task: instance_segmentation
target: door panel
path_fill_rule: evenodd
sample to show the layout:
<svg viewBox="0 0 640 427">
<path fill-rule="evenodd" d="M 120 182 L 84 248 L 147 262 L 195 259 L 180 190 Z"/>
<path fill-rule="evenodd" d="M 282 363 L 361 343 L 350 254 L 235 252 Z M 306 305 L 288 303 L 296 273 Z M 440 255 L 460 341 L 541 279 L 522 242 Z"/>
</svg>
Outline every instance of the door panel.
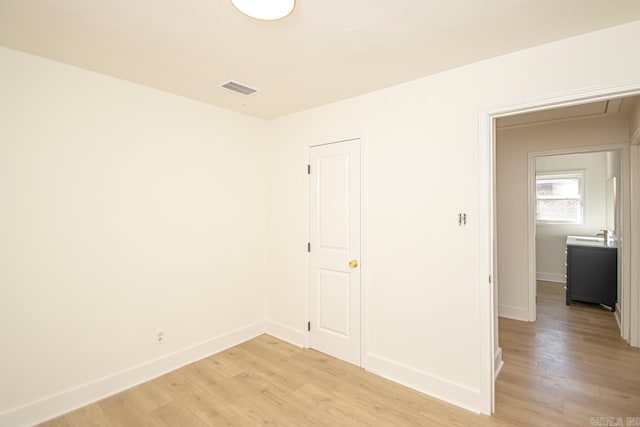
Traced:
<svg viewBox="0 0 640 427">
<path fill-rule="evenodd" d="M 327 155 L 320 155 L 317 160 L 319 220 L 318 227 L 318 247 L 324 250 L 335 250 L 348 251 L 350 246 L 350 197 L 349 174 L 350 152 Z"/>
<path fill-rule="evenodd" d="M 318 327 L 321 331 L 333 333 L 349 339 L 350 335 L 350 296 L 351 280 L 349 273 L 320 269 L 318 271 L 318 304 L 319 312 Z"/>
<path fill-rule="evenodd" d="M 360 140 L 353 140 L 310 148 L 311 171 L 310 182 L 310 237 L 311 241 L 310 266 L 310 294 L 311 320 L 310 347 L 360 366 L 360 266 L 351 262 L 360 260 Z"/>
</svg>

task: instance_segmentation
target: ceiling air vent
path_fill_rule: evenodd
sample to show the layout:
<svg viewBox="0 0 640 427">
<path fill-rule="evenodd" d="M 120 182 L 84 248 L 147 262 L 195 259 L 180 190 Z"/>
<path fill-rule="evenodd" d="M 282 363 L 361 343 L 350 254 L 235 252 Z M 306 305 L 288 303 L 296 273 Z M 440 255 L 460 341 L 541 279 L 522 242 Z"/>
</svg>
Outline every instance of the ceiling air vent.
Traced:
<svg viewBox="0 0 640 427">
<path fill-rule="evenodd" d="M 245 95 L 249 95 L 259 91 L 258 89 L 255 89 L 234 81 L 229 81 L 227 82 L 222 84 L 219 86 L 235 92 Z"/>
</svg>

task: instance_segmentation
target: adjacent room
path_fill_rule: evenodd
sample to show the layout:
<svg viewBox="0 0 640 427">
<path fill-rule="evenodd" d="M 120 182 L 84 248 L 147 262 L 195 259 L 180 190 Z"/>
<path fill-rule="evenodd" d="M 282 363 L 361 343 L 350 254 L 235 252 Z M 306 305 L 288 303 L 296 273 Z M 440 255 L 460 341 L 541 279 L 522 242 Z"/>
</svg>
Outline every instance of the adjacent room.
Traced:
<svg viewBox="0 0 640 427">
<path fill-rule="evenodd" d="M 563 415 L 596 409 L 632 412 L 640 400 L 634 385 L 635 377 L 628 374 L 635 369 L 629 363 L 627 323 L 639 308 L 629 301 L 629 253 L 633 245 L 628 218 L 630 209 L 628 139 L 634 133 L 638 114 L 637 97 L 611 99 L 508 117 L 497 121 L 497 198 L 499 343 L 505 366 L 497 383 L 497 413 L 503 400 L 525 411 L 531 401 L 544 403 Z M 566 392 L 573 388 L 582 389 L 581 393 Z M 559 416 L 557 423 L 565 423 L 565 419 Z M 626 397 L 616 400 L 613 395 Z"/>
<path fill-rule="evenodd" d="M 490 1 L 425 2 L 250 0 L 0 0 L 0 426 L 173 425 L 591 425 L 600 422 L 640 423 L 640 229 L 640 58 L 640 3 L 635 0 Z M 575 247 L 604 250 L 613 258 L 615 279 L 597 279 L 584 294 L 584 267 L 565 274 L 564 264 L 577 265 Z"/>
</svg>

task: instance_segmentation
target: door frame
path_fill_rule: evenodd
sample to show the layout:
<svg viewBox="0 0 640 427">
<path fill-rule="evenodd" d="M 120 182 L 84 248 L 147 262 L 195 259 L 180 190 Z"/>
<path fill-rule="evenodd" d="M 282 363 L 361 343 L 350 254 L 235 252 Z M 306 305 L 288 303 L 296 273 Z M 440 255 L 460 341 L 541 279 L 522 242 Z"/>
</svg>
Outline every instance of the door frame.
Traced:
<svg viewBox="0 0 640 427">
<path fill-rule="evenodd" d="M 630 185 L 629 142 L 619 142 L 610 144 L 545 150 L 528 153 L 528 236 L 527 240 L 528 260 L 528 313 L 529 321 L 536 321 L 536 297 L 537 293 L 536 284 L 537 280 L 536 263 L 536 209 L 535 194 L 536 172 L 536 159 L 540 157 L 576 154 L 599 153 L 611 151 L 620 151 L 620 190 L 619 207 L 621 215 L 622 243 L 619 247 L 622 256 L 621 261 L 622 272 L 621 285 L 620 305 L 624 317 L 620 317 L 620 312 L 616 310 L 615 314 L 620 327 L 620 335 L 629 342 L 629 324 L 630 300 L 629 296 L 630 284 L 630 246 L 627 242 L 631 242 L 630 205 L 629 201 L 631 197 Z"/>
<path fill-rule="evenodd" d="M 305 276 L 304 285 L 304 314 L 305 318 L 304 333 L 304 348 L 310 348 L 310 333 L 307 329 L 306 322 L 310 320 L 311 307 L 310 254 L 307 250 L 307 244 L 310 240 L 311 233 L 310 226 L 310 176 L 306 171 L 310 161 L 311 148 L 321 146 L 358 140 L 360 145 L 360 261 L 360 337 L 360 367 L 366 369 L 367 365 L 368 331 L 368 285 L 367 240 L 367 211 L 366 206 L 368 190 L 367 183 L 366 147 L 365 138 L 361 137 L 352 137 L 326 142 L 306 143 L 304 147 L 304 163 L 302 168 L 305 172 L 304 189 L 304 226 L 305 234 L 302 246 L 305 252 L 304 271 Z"/>
<path fill-rule="evenodd" d="M 557 93 L 548 96 L 526 99 L 508 104 L 478 107 L 478 150 L 479 228 L 479 305 L 480 317 L 479 321 L 481 340 L 480 352 L 481 372 L 481 412 L 489 414 L 495 412 L 495 378 L 497 362 L 495 358 L 501 354 L 498 349 L 497 320 L 497 308 L 494 298 L 497 294 L 497 245 L 495 227 L 496 200 L 495 195 L 495 120 L 500 117 L 504 117 L 553 108 L 572 106 L 619 97 L 640 95 L 640 79 L 621 82 L 614 82 L 604 85 Z M 635 311 L 640 310 L 640 285 L 637 280 L 632 280 L 629 287 L 630 301 Z M 637 346 L 640 339 L 640 325 L 630 325 L 630 342 Z M 638 212 L 633 210 L 629 223 L 638 222 Z M 631 278 L 638 278 L 640 274 L 632 265 Z M 633 206 L 638 206 L 638 201 L 634 198 L 630 201 Z M 631 174 L 638 174 L 632 162 Z M 639 235 L 637 230 L 632 232 L 634 237 Z M 636 252 L 630 256 L 637 257 Z"/>
</svg>

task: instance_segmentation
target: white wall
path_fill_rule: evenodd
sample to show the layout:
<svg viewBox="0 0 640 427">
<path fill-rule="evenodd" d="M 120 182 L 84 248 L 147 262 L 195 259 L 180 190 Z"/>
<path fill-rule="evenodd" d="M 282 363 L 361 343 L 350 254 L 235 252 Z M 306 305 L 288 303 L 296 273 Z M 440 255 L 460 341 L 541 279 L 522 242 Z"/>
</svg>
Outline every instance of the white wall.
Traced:
<svg viewBox="0 0 640 427">
<path fill-rule="evenodd" d="M 632 221 L 640 217 L 640 148 L 638 144 L 630 144 L 630 179 L 631 195 L 630 193 L 631 215 Z M 633 221 L 629 231 L 631 237 L 631 241 L 629 245 L 631 248 L 631 253 L 628 271 L 631 278 L 631 283 L 640 283 L 640 228 L 635 226 Z M 640 347 L 640 310 L 629 310 L 625 313 L 620 313 L 620 317 L 624 319 L 623 328 L 623 334 L 628 334 L 630 346 Z M 640 288 L 631 286 L 628 290 L 623 288 L 624 295 L 624 299 L 631 301 L 631 306 L 640 307 Z"/>
<path fill-rule="evenodd" d="M 634 107 L 630 113 L 629 118 L 629 134 L 635 144 L 640 144 L 640 98 L 636 98 Z"/>
<path fill-rule="evenodd" d="M 593 118 L 542 125 L 498 129 L 496 140 L 497 232 L 498 245 L 499 295 L 499 315 L 519 320 L 528 320 L 529 293 L 528 288 L 528 249 L 527 245 L 528 231 L 527 221 L 528 205 L 527 181 L 528 177 L 528 153 L 562 149 L 624 143 L 628 141 L 628 121 L 626 116 L 621 116 Z M 564 238 L 560 237 L 559 233 L 594 235 L 604 220 L 604 201 L 601 208 L 594 212 L 594 221 L 586 217 L 587 223 L 583 226 L 568 226 L 557 233 L 553 231 L 553 226 L 541 226 L 537 228 L 539 245 L 542 237 L 542 249 L 547 250 L 544 239 L 549 236 L 552 240 L 551 247 L 552 253 L 550 257 L 538 250 L 536 263 L 542 263 L 539 271 L 558 274 L 564 266 Z M 606 159 L 602 158 L 602 176 L 606 175 Z M 588 198 L 595 197 L 598 193 L 590 193 Z M 601 206 L 597 201 L 594 205 Z"/>
<path fill-rule="evenodd" d="M 358 97 L 273 120 L 274 149 L 272 153 L 270 215 L 270 287 L 268 297 L 268 319 L 293 331 L 291 335 L 302 337 L 306 320 L 305 303 L 305 231 L 304 226 L 305 182 L 304 163 L 306 146 L 357 137 L 364 140 L 364 200 L 366 246 L 363 261 L 365 294 L 366 367 L 387 377 L 394 378 L 449 401 L 476 410 L 486 410 L 480 400 L 481 364 L 479 286 L 488 286 L 479 266 L 478 108 L 499 106 L 560 92 L 634 79 L 640 74 L 640 65 L 635 40 L 640 39 L 640 22 L 634 23 L 488 60 Z M 457 212 L 467 212 L 469 221 L 467 227 L 458 227 Z"/>
<path fill-rule="evenodd" d="M 564 285 L 566 236 L 572 235 L 594 236 L 606 227 L 606 182 L 608 178 L 607 173 L 607 152 L 537 157 L 536 162 L 536 172 L 584 171 L 584 223 L 579 225 L 565 224 L 553 224 L 537 223 L 536 228 L 536 271 L 538 280 L 550 280 L 560 282 Z"/>
<path fill-rule="evenodd" d="M 638 199 L 640 198 L 640 150 L 637 145 L 640 144 L 640 99 L 636 99 L 635 106 L 630 115 L 630 125 L 629 132 L 631 145 L 630 148 L 630 174 L 631 178 L 630 183 L 631 191 L 630 200 L 632 221 L 636 218 L 640 218 L 640 203 Z M 633 223 L 630 228 L 631 242 L 631 253 L 628 270 L 631 283 L 640 283 L 640 231 Z M 636 347 L 640 346 L 640 311 L 629 310 L 631 313 L 622 313 L 618 312 L 620 318 L 627 319 L 623 324 L 623 336 L 629 331 L 628 335 L 630 345 Z M 630 300 L 632 305 L 640 308 L 640 289 L 632 287 L 629 289 L 619 289 L 619 298 L 622 292 L 624 292 L 626 300 Z"/>
<path fill-rule="evenodd" d="M 0 426 L 32 423 L 139 382 L 263 332 L 265 315 L 267 219 L 267 142 L 262 121 L 166 93 L 0 47 L 0 243 Z M 155 332 L 164 328 L 167 340 L 159 346 L 154 343 Z"/>
<path fill-rule="evenodd" d="M 613 151 L 606 152 L 607 174 L 607 179 L 614 177 L 616 177 L 618 182 L 621 178 L 621 154 L 619 150 Z M 618 225 L 621 223 L 617 220 L 616 224 Z M 619 181 L 617 184 L 619 187 Z"/>
<path fill-rule="evenodd" d="M 622 184 L 622 166 L 621 151 L 606 152 L 607 168 L 607 180 L 616 177 L 616 195 L 615 230 L 610 230 L 613 234 L 613 239 L 620 240 L 623 234 L 623 223 L 622 219 L 623 193 L 621 190 Z M 617 285 L 616 314 L 618 321 L 620 320 L 620 312 L 622 309 L 620 302 L 622 291 L 622 278 L 623 272 L 623 257 L 621 251 L 621 245 L 618 245 L 618 249 L 617 268 L 618 268 Z M 625 204 L 629 203 L 628 199 L 623 201 Z"/>
<path fill-rule="evenodd" d="M 640 216 L 640 149 L 638 145 L 640 142 L 640 99 L 636 99 L 635 106 L 630 115 L 630 126 L 629 131 L 631 143 L 630 150 L 630 179 L 631 195 L 630 200 L 632 221 Z M 630 227 L 631 243 L 631 255 L 629 265 L 629 273 L 632 283 L 640 283 L 640 228 L 635 226 L 636 222 L 632 222 Z M 623 334 L 629 332 L 629 344 L 636 347 L 640 346 L 640 311 L 636 311 L 630 310 L 630 313 L 620 313 L 620 317 L 627 320 L 623 324 Z M 640 307 L 640 289 L 631 287 L 631 289 L 622 289 L 625 295 L 625 299 L 632 301 L 636 306 Z"/>
</svg>

